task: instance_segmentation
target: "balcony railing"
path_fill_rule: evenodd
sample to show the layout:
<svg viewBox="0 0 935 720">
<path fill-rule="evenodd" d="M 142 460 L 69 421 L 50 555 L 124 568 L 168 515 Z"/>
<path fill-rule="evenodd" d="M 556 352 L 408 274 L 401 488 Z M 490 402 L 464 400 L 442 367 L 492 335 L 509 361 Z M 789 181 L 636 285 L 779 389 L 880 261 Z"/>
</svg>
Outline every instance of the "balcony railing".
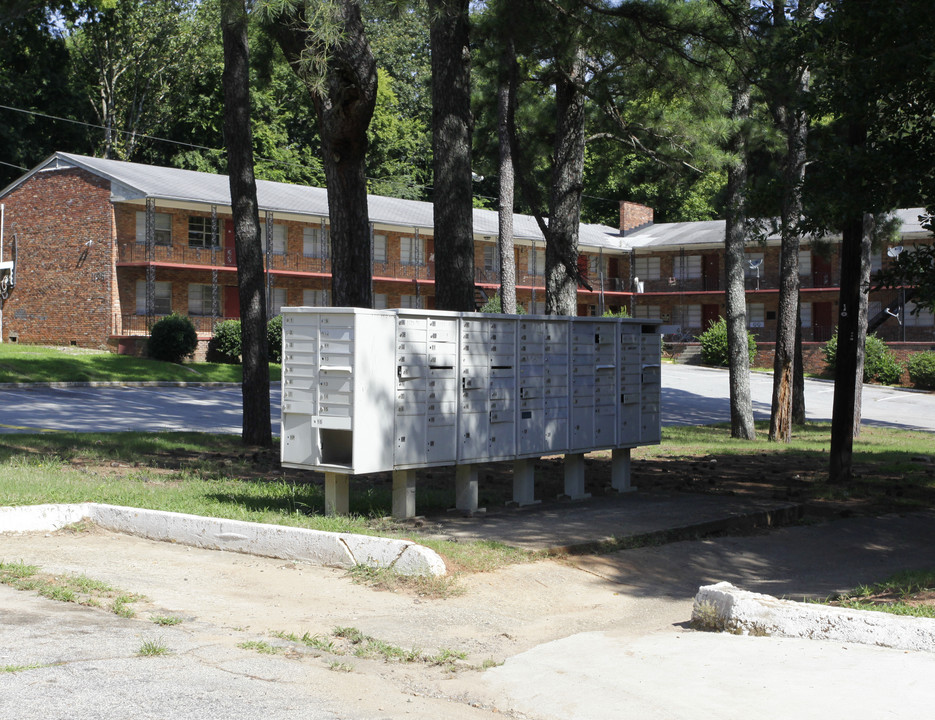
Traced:
<svg viewBox="0 0 935 720">
<path fill-rule="evenodd" d="M 717 292 L 724 290 L 724 284 L 722 278 L 692 278 L 682 279 L 674 277 L 669 278 L 641 279 L 644 293 L 680 292 Z M 830 288 L 837 287 L 839 282 L 839 274 L 835 272 L 830 274 L 820 273 L 814 273 L 800 276 L 800 288 L 805 289 Z M 766 290 L 776 290 L 780 287 L 779 277 L 774 274 L 769 274 L 758 279 L 754 276 L 745 278 L 745 291 Z"/>
<path fill-rule="evenodd" d="M 150 326 L 146 315 L 134 314 L 116 314 L 114 320 L 115 334 L 125 336 L 145 336 L 150 334 Z M 215 323 L 227 320 L 239 320 L 239 317 L 220 317 L 216 318 L 209 316 L 189 316 L 198 334 L 203 335 L 213 335 Z M 162 319 L 166 315 L 157 315 L 152 318 L 153 322 Z"/>
</svg>

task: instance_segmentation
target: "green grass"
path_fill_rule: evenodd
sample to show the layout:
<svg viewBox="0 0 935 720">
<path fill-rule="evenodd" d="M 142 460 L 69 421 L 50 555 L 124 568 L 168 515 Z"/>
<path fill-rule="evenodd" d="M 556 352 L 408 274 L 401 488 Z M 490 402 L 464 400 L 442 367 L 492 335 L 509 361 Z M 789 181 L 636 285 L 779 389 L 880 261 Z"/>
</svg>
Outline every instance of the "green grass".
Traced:
<svg viewBox="0 0 935 720">
<path fill-rule="evenodd" d="M 867 585 L 858 586 L 853 592 L 833 598 L 829 601 L 835 605 L 853 609 L 879 611 L 897 615 L 916 617 L 935 618 L 935 570 L 922 570 L 920 571 L 903 571 L 881 581 Z M 926 602 L 919 602 L 924 598 Z"/>
<path fill-rule="evenodd" d="M 0 505 L 96 502 L 322 530 L 416 539 L 441 554 L 454 571 L 483 572 L 514 563 L 536 560 L 541 556 L 494 542 L 453 542 L 420 538 L 418 529 L 386 521 L 390 508 L 389 483 L 376 487 L 366 478 L 351 483 L 351 516 L 325 516 L 321 475 L 310 473 L 290 479 L 283 476 L 276 449 L 245 448 L 238 437 L 200 433 L 64 433 L 0 434 Z M 903 507 L 935 507 L 935 465 L 921 461 L 932 457 L 932 434 L 869 426 L 855 442 L 854 465 L 860 477 L 845 488 L 828 486 L 824 481 L 831 425 L 815 422 L 795 431 L 793 442 L 787 445 L 766 442 L 766 423 L 758 423 L 759 441 L 730 440 L 727 426 L 664 427 L 662 445 L 634 449 L 635 473 L 642 466 L 665 470 L 668 459 L 704 463 L 720 457 L 723 470 L 732 462 L 736 472 L 751 482 L 772 480 L 742 473 L 748 460 L 762 460 L 770 469 L 790 467 L 793 459 L 810 470 L 801 498 L 899 498 Z M 356 579 L 378 586 L 446 598 L 458 590 L 455 586 L 442 587 L 430 580 L 400 580 L 391 573 L 357 569 Z M 451 504 L 453 487 L 447 491 L 447 501 L 428 496 L 418 487 L 417 505 L 424 512 Z"/>
<path fill-rule="evenodd" d="M 160 615 L 151 617 L 151 621 L 155 624 L 161 626 L 172 626 L 181 624 L 183 621 L 181 617 L 177 616 L 165 616 Z"/>
<path fill-rule="evenodd" d="M 242 366 L 213 363 L 186 363 L 181 365 L 76 347 L 62 348 L 2 343 L 0 347 L 0 383 L 65 382 L 117 381 L 122 382 L 157 381 L 220 382 L 242 382 Z M 271 381 L 280 380 L 281 366 L 270 364 Z"/>
<path fill-rule="evenodd" d="M 169 653 L 169 648 L 160 640 L 147 639 L 143 641 L 137 653 L 139 656 L 146 657 L 152 657 L 165 655 Z"/>
<path fill-rule="evenodd" d="M 42 573 L 37 566 L 16 562 L 4 562 L 0 559 L 0 583 L 24 591 L 33 591 L 42 596 L 55 601 L 78 604 L 91 607 L 102 607 L 104 599 L 110 601 L 110 611 L 122 617 L 130 618 L 136 615 L 131 603 L 141 600 L 143 596 L 118 590 L 106 583 L 81 575 L 54 575 Z"/>
<path fill-rule="evenodd" d="M 12 665 L 0 666 L 0 673 L 6 673 L 11 674 L 36 669 L 40 669 L 50 666 L 46 664 L 32 663 L 34 664 L 20 665 Z"/>
<path fill-rule="evenodd" d="M 272 645 L 264 641 L 245 641 L 237 644 L 242 649 L 252 650 L 261 654 L 274 655 L 284 653 L 286 649 L 282 647 Z"/>
</svg>

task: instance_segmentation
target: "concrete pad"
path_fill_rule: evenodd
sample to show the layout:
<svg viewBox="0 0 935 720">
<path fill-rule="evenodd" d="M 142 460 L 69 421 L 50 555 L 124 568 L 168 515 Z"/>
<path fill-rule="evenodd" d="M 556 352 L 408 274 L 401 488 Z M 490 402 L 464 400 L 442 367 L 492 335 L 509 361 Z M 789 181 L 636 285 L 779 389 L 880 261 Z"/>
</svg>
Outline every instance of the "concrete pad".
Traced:
<svg viewBox="0 0 935 720">
<path fill-rule="evenodd" d="M 108 530 L 141 536 L 149 539 L 177 543 L 211 550 L 225 550 L 333 567 L 350 568 L 359 565 L 391 568 L 405 575 L 443 575 L 447 571 L 444 562 L 434 551 L 409 541 L 345 533 L 338 533 L 145 509 L 88 503 L 72 505 L 48 505 L 0 508 L 0 532 L 54 531 L 82 520 L 88 520 Z"/>
<path fill-rule="evenodd" d="M 892 615 L 888 613 L 782 600 L 766 595 L 744 591 L 727 582 L 700 587 L 695 598 L 692 616 L 693 621 L 706 628 L 748 635 L 777 636 L 827 640 L 849 643 L 854 643 L 908 650 L 935 652 L 935 619 Z"/>
<path fill-rule="evenodd" d="M 685 631 L 664 632 L 635 638 L 621 633 L 585 632 L 543 645 L 508 659 L 504 665 L 485 672 L 483 680 L 501 712 L 510 711 L 545 720 L 618 720 L 622 718 L 665 720 L 716 717 L 720 720 L 785 720 L 789 718 L 896 717 L 928 716 L 931 711 L 931 678 L 935 668 L 935 655 L 884 648 L 800 639 L 741 636 Z"/>
</svg>

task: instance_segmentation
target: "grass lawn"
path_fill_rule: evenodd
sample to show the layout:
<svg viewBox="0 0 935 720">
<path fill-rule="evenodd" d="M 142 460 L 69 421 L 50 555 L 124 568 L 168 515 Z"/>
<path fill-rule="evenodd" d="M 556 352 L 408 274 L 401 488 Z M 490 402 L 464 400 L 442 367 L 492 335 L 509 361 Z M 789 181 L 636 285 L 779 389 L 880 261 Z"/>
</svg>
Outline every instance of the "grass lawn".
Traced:
<svg viewBox="0 0 935 720">
<path fill-rule="evenodd" d="M 325 517 L 322 474 L 280 468 L 277 449 L 245 448 L 237 437 L 198 433 L 0 434 L 0 506 L 48 503 L 98 502 L 333 531 L 412 537 L 418 530 L 389 520 L 392 486 L 389 474 L 351 479 L 351 517 Z M 795 501 L 837 513 L 874 512 L 935 507 L 935 467 L 931 434 L 867 426 L 855 443 L 854 465 L 859 477 L 845 488 L 825 483 L 830 426 L 824 423 L 808 425 L 790 445 L 730 440 L 725 426 L 663 428 L 663 444 L 633 450 L 633 481 L 641 490 L 754 496 Z M 459 568 L 475 571 L 530 558 L 528 554 L 495 544 L 426 542 Z M 454 503 L 453 470 L 438 467 L 418 473 L 417 508 L 425 515 L 441 514 Z M 493 463 L 480 466 L 480 504 L 495 508 L 511 499 L 512 490 L 511 463 Z M 537 496 L 553 497 L 562 490 L 562 460 L 545 458 L 537 462 Z M 589 492 L 600 496 L 610 477 L 610 453 L 588 455 Z"/>
<path fill-rule="evenodd" d="M 135 382 L 144 381 L 242 382 L 242 366 L 212 363 L 194 363 L 176 364 L 77 347 L 51 347 L 3 343 L 0 346 L 0 383 L 119 381 Z M 271 381 L 280 380 L 280 365 L 270 364 Z"/>
</svg>

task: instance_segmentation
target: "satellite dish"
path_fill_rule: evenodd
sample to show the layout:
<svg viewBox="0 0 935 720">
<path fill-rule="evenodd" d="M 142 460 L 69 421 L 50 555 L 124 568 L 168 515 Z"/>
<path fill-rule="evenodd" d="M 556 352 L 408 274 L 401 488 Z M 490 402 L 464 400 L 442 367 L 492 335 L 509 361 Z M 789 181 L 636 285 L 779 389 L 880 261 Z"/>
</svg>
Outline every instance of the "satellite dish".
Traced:
<svg viewBox="0 0 935 720">
<path fill-rule="evenodd" d="M 761 258 L 762 259 L 748 260 L 750 269 L 755 269 L 761 266 L 763 262 L 763 259 Z"/>
<path fill-rule="evenodd" d="M 903 246 L 899 245 L 901 246 L 897 246 L 887 249 L 887 255 L 892 258 L 898 258 L 899 254 L 904 250 Z"/>
</svg>

